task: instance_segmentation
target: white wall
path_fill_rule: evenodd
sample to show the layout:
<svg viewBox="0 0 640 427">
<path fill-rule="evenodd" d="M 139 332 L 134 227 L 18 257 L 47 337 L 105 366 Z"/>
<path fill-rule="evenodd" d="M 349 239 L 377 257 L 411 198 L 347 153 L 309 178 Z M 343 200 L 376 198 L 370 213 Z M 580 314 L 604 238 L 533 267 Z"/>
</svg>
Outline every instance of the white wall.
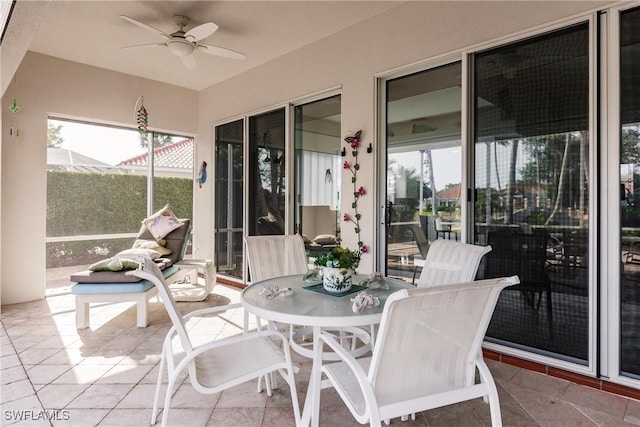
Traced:
<svg viewBox="0 0 640 427">
<path fill-rule="evenodd" d="M 375 140 L 375 75 L 389 70 L 449 53 L 557 20 L 610 2 L 484 2 L 407 2 L 318 42 L 201 92 L 199 106 L 200 123 L 198 149 L 203 156 L 211 156 L 213 129 L 211 124 L 341 85 L 342 89 L 342 135 L 344 137 L 362 128 L 364 145 L 373 142 L 374 154 L 367 154 L 363 147 L 358 158 L 361 165 L 358 180 L 369 193 L 359 201 L 363 242 L 373 248 L 376 212 L 374 187 L 376 150 L 380 140 Z M 198 224 L 210 218 L 211 194 L 199 192 L 198 208 L 194 221 Z M 345 245 L 355 247 L 356 239 L 352 226 L 343 223 L 342 234 Z M 360 272 L 374 271 L 374 253 L 364 257 L 360 265 Z M 351 178 L 342 179 L 342 194 L 352 194 Z M 342 212 L 350 212 L 351 198 L 342 197 Z"/>
<path fill-rule="evenodd" d="M 325 39 L 198 93 L 148 80 L 77 64 L 32 53 L 27 54 L 2 99 L 2 140 L 0 189 L 0 284 L 2 305 L 43 298 L 45 289 L 46 160 L 46 121 L 49 113 L 103 121 L 117 124 L 132 125 L 133 105 L 138 96 L 143 95 L 150 115 L 150 127 L 161 126 L 157 130 L 196 135 L 195 167 L 205 160 L 212 166 L 213 128 L 211 124 L 327 89 L 342 86 L 342 137 L 363 128 L 363 142 L 374 146 L 374 154 L 361 153 L 359 182 L 367 188 L 369 194 L 361 200 L 363 239 L 367 245 L 373 246 L 376 207 L 374 181 L 378 141 L 373 139 L 375 134 L 375 74 L 508 35 L 609 3 L 604 1 L 519 2 L 407 2 Z M 202 188 L 194 187 L 194 255 L 201 257 L 212 257 L 212 176 Z M 18 117 L 22 134 L 19 141 L 8 140 L 7 131 L 11 117 L 5 103 L 15 98 L 23 108 Z M 352 246 L 356 243 L 353 227 L 343 225 L 344 244 Z M 373 270 L 373 255 L 364 258 L 360 269 L 363 273 Z M 342 194 L 348 194 L 352 191 L 350 179 L 343 179 Z M 342 210 L 350 211 L 351 198 L 343 197 Z"/>
<path fill-rule="evenodd" d="M 133 111 L 137 98 L 143 94 L 149 117 L 149 124 L 152 129 L 193 135 L 197 134 L 197 92 L 123 74 L 100 69 L 29 52 L 23 60 L 12 82 L 3 97 L 4 101 L 16 99 L 22 108 L 17 117 L 21 132 L 20 139 L 10 139 L 7 130 L 14 118 L 8 108 L 2 108 L 2 123 L 1 214 L 1 274 L 0 278 L 2 305 L 44 298 L 45 292 L 46 182 L 47 117 L 51 114 L 135 127 Z"/>
</svg>

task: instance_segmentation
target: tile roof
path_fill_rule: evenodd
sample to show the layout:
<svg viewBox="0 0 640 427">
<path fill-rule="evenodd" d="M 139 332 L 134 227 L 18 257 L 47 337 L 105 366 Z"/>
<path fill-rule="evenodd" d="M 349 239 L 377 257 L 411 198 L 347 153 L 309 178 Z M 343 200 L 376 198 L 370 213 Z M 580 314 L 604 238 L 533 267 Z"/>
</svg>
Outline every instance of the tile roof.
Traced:
<svg viewBox="0 0 640 427">
<path fill-rule="evenodd" d="M 454 184 L 447 188 L 436 193 L 438 198 L 443 199 L 458 199 L 460 198 L 461 190 L 461 184 Z"/>
<path fill-rule="evenodd" d="M 164 168 L 187 169 L 193 168 L 193 154 L 194 150 L 192 137 L 177 142 L 154 149 L 154 167 Z M 117 166 L 148 166 L 148 154 L 146 153 L 120 162 Z"/>
</svg>

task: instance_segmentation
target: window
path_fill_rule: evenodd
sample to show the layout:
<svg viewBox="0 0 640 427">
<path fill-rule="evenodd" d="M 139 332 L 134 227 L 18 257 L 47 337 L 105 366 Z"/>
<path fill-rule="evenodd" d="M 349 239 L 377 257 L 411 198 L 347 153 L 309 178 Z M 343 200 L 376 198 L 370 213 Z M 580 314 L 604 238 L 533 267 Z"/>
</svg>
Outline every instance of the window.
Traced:
<svg viewBox="0 0 640 427">
<path fill-rule="evenodd" d="M 98 260 L 106 258 L 126 248 L 130 247 L 143 219 L 169 202 L 179 218 L 192 218 L 193 189 L 193 139 L 187 137 L 152 133 L 153 149 L 149 149 L 147 139 L 142 137 L 136 130 L 56 119 L 51 118 L 48 123 L 49 129 L 47 156 L 47 280 L 49 289 L 59 284 L 68 285 L 68 267 L 79 270 Z M 154 161 L 154 173 L 151 186 L 149 182 L 150 158 Z"/>
</svg>

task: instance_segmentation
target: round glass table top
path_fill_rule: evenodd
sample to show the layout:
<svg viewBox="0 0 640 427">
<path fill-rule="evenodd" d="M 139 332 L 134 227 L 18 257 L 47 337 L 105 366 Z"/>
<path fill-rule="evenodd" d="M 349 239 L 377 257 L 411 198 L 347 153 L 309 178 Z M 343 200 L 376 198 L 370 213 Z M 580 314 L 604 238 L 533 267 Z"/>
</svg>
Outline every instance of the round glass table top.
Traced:
<svg viewBox="0 0 640 427">
<path fill-rule="evenodd" d="M 322 292 L 322 279 L 307 282 L 303 281 L 303 275 L 292 275 L 279 277 L 257 282 L 249 286 L 242 291 L 242 305 L 250 312 L 266 320 L 315 326 L 352 326 L 367 325 L 379 322 L 387 298 L 391 293 L 404 289 L 414 289 L 412 285 L 399 279 L 385 278 L 385 282 L 390 289 L 371 289 L 357 285 L 369 277 L 364 275 L 354 275 L 352 292 L 335 295 Z M 377 306 L 368 308 L 361 312 L 353 312 L 351 299 L 364 289 L 371 295 L 379 298 L 381 303 Z M 269 284 L 275 285 L 281 289 L 288 288 L 292 289 L 289 295 L 282 294 L 272 299 L 268 299 L 259 293 Z"/>
</svg>

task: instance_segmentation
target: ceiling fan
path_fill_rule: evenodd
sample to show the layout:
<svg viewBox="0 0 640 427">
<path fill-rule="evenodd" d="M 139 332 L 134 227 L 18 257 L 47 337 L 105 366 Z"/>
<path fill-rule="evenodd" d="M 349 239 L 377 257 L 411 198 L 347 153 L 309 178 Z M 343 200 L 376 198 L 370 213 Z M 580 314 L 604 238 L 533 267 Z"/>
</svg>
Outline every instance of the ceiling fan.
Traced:
<svg viewBox="0 0 640 427">
<path fill-rule="evenodd" d="M 184 27 L 189 23 L 190 19 L 182 15 L 175 15 L 174 20 L 180 29 L 170 34 L 166 33 L 149 25 L 127 16 L 121 15 L 121 18 L 137 26 L 161 35 L 167 39 L 162 43 L 156 43 L 144 44 L 124 47 L 121 49 L 138 49 L 162 46 L 167 47 L 170 52 L 179 57 L 186 68 L 192 70 L 196 68 L 195 53 L 197 51 L 213 55 L 236 59 L 243 59 L 247 56 L 243 54 L 229 49 L 211 45 L 199 43 L 199 41 L 208 37 L 214 33 L 219 27 L 214 22 L 209 22 L 196 26 L 188 31 L 184 32 Z"/>
</svg>

